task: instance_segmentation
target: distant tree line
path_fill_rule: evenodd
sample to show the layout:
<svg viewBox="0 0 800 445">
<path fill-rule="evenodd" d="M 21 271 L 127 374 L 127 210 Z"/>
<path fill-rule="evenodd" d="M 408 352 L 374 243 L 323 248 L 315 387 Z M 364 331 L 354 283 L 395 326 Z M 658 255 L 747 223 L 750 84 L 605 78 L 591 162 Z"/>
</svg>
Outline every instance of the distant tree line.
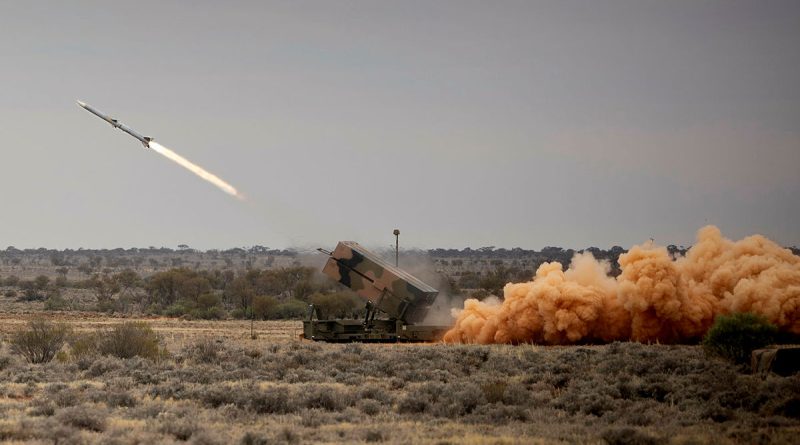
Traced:
<svg viewBox="0 0 800 445">
<path fill-rule="evenodd" d="M 177 252 L 167 248 L 91 250 L 16 249 L 12 247 L 0 252 L 0 262 L 8 267 L 0 280 L 3 296 L 21 301 L 42 301 L 47 310 L 94 310 L 108 312 L 160 314 L 170 316 L 210 319 L 227 317 L 265 319 L 301 318 L 307 313 L 309 303 L 317 306 L 322 317 L 358 317 L 363 311 L 364 302 L 352 292 L 322 275 L 318 270 L 303 266 L 296 260 L 291 266 L 274 266 L 270 260 L 280 256 L 296 258 L 298 251 L 270 249 L 262 246 L 208 251 L 202 254 L 225 258 L 262 258 L 265 268 L 257 268 L 247 259 L 236 270 L 227 262 L 221 267 L 200 268 L 197 263 L 186 265 L 180 255 L 197 252 L 181 244 Z M 442 293 L 452 296 L 472 297 L 482 299 L 490 295 L 502 296 L 502 289 L 509 282 L 530 281 L 541 263 L 557 261 L 567 266 L 576 253 L 591 253 L 595 258 L 609 262 L 611 276 L 620 274 L 618 258 L 627 251 L 618 245 L 608 249 L 593 247 L 581 250 L 546 247 L 541 250 L 506 249 L 489 246 L 476 249 L 435 249 L 407 253 L 431 258 L 440 280 L 434 283 Z M 43 266 L 51 275 L 39 275 L 32 279 L 20 279 L 14 272 L 21 259 L 32 255 L 43 260 Z M 145 275 L 134 269 L 150 254 L 160 254 L 165 252 L 176 254 L 169 261 L 171 267 Z M 674 257 L 685 255 L 688 249 L 683 246 L 668 245 L 667 250 Z M 84 299 L 76 298 L 76 294 L 93 296 L 91 305 Z M 81 272 L 77 279 L 68 279 L 70 270 Z M 800 255 L 800 249 L 791 246 L 792 253 Z M 82 290 L 76 293 L 68 289 Z"/>
<path fill-rule="evenodd" d="M 84 280 L 70 281 L 61 274 L 55 281 L 44 275 L 28 280 L 23 280 L 14 275 L 0 277 L 0 286 L 4 286 L 4 296 L 22 301 L 43 301 L 46 310 L 92 310 L 106 312 L 155 314 L 170 316 L 208 319 L 233 318 L 278 319 L 301 318 L 307 314 L 309 304 L 315 304 L 321 313 L 334 317 L 361 317 L 365 302 L 351 292 L 309 267 L 296 266 L 274 269 L 253 269 L 237 273 L 231 270 L 193 270 L 185 268 L 177 268 L 155 273 L 145 278 L 129 268 L 116 273 L 96 273 Z M 93 296 L 93 304 L 88 304 L 64 297 L 66 289 L 82 289 Z"/>
</svg>

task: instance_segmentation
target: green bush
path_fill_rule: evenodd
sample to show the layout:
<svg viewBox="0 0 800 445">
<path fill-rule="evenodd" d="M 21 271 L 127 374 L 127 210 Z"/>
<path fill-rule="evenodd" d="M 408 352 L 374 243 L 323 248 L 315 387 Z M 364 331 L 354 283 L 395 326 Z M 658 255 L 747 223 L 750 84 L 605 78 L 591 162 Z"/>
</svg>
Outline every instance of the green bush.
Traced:
<svg viewBox="0 0 800 445">
<path fill-rule="evenodd" d="M 218 320 L 226 318 L 227 314 L 220 306 L 214 306 L 209 308 L 196 308 L 189 311 L 188 315 L 195 319 Z"/>
<path fill-rule="evenodd" d="M 778 329 L 761 316 L 750 313 L 739 313 L 726 316 L 718 316 L 713 325 L 704 338 L 703 343 L 704 348 L 708 353 L 728 359 L 740 364 L 749 363 L 752 351 L 773 343 L 778 333 Z"/>
<path fill-rule="evenodd" d="M 126 322 L 116 326 L 103 335 L 98 346 L 100 353 L 126 359 L 136 356 L 157 360 L 162 354 L 160 346 L 160 339 L 148 324 L 144 322 Z"/>
<path fill-rule="evenodd" d="M 167 307 L 164 311 L 164 315 L 172 317 L 180 317 L 187 316 L 193 319 L 222 319 L 227 315 L 225 311 L 222 307 L 220 297 L 214 294 L 208 293 L 199 296 L 196 301 L 186 300 L 179 301 Z"/>
<path fill-rule="evenodd" d="M 258 295 L 253 298 L 252 303 L 252 311 L 254 316 L 259 319 L 265 319 L 273 313 L 278 304 L 277 299 L 271 296 L 262 295 Z"/>
<path fill-rule="evenodd" d="M 69 335 L 69 327 L 62 323 L 57 324 L 41 319 L 35 319 L 28 323 L 27 329 L 16 332 L 11 336 L 10 343 L 12 352 L 20 354 L 30 363 L 46 363 L 51 361 L 62 347 L 66 341 Z"/>
<path fill-rule="evenodd" d="M 226 314 L 223 308 L 220 296 L 212 293 L 206 293 L 199 296 L 196 301 L 191 304 L 190 316 L 197 319 L 220 319 L 225 318 Z"/>
<path fill-rule="evenodd" d="M 248 319 L 252 318 L 252 311 L 248 309 L 240 308 L 236 308 L 229 312 L 230 317 L 234 319 Z"/>
<path fill-rule="evenodd" d="M 51 311 L 61 311 L 69 309 L 69 304 L 64 298 L 57 294 L 53 294 L 44 302 L 44 310 Z"/>
<path fill-rule="evenodd" d="M 300 319 L 305 317 L 308 310 L 308 306 L 306 303 L 299 300 L 294 299 L 283 303 L 278 304 L 270 316 L 270 318 L 277 319 Z"/>
<path fill-rule="evenodd" d="M 164 311 L 164 315 L 171 317 L 180 317 L 188 313 L 191 310 L 187 306 L 181 303 L 176 303 L 167 307 Z"/>
</svg>

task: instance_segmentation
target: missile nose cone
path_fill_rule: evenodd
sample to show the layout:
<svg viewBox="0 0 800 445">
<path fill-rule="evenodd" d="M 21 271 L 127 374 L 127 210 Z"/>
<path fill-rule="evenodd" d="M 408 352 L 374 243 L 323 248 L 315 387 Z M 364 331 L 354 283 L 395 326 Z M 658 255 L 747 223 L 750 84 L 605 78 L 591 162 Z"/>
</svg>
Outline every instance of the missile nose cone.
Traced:
<svg viewBox="0 0 800 445">
<path fill-rule="evenodd" d="M 86 103 L 83 102 L 79 100 L 77 100 L 77 104 L 83 108 L 87 107 L 86 106 Z"/>
</svg>

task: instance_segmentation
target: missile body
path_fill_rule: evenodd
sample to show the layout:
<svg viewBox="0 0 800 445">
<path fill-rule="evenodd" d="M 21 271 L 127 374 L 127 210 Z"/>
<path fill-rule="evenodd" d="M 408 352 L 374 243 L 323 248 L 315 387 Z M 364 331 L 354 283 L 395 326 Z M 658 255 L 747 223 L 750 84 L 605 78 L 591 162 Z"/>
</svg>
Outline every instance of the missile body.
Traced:
<svg viewBox="0 0 800 445">
<path fill-rule="evenodd" d="M 143 136 L 119 121 L 108 116 L 84 102 L 77 101 L 77 104 L 84 109 L 102 119 L 114 127 L 132 136 L 141 142 L 145 148 L 150 148 L 149 144 L 154 138 Z"/>
</svg>

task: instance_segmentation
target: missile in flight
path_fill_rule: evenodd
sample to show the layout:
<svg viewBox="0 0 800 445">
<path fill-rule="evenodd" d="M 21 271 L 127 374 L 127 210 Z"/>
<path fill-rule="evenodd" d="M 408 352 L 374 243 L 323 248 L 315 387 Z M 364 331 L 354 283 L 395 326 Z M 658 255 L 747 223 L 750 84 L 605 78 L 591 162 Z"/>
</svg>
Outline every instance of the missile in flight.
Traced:
<svg viewBox="0 0 800 445">
<path fill-rule="evenodd" d="M 114 119 L 85 103 L 81 101 L 77 101 L 77 104 L 84 109 L 102 119 L 114 127 L 132 136 L 141 142 L 145 148 L 150 148 L 150 143 L 154 138 L 143 136 L 123 123 L 120 122 L 116 119 Z"/>
</svg>

